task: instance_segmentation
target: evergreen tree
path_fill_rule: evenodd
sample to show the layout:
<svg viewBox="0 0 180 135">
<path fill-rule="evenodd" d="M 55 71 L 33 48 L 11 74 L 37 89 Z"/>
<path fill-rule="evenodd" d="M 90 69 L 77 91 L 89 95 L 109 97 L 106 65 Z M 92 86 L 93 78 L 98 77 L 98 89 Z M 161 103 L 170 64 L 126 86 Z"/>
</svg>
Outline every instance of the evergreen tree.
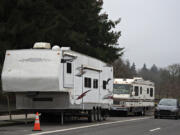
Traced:
<svg viewBox="0 0 180 135">
<path fill-rule="evenodd" d="M 139 73 L 139 74 L 142 78 L 143 76 L 143 79 L 148 80 L 149 78 L 149 70 L 146 65 L 145 62 L 143 66 L 140 70 Z"/>
<path fill-rule="evenodd" d="M 145 62 L 141 70 L 143 71 L 147 71 L 148 70 L 146 65 Z"/>
<path fill-rule="evenodd" d="M 135 77 L 137 74 L 136 70 L 136 66 L 134 62 L 133 63 L 130 69 L 133 76 Z"/>
<path fill-rule="evenodd" d="M 150 71 L 154 73 L 158 73 L 158 69 L 156 65 L 154 63 L 153 65 L 150 70 Z"/>
<path fill-rule="evenodd" d="M 116 60 L 115 60 L 113 64 L 114 72 L 114 78 L 132 78 L 134 75 L 132 72 L 131 68 L 130 63 L 128 60 L 124 61 L 120 58 Z"/>
<path fill-rule="evenodd" d="M 1 55 L 4 55 L 5 49 L 12 49 L 31 48 L 35 42 L 42 41 L 49 42 L 53 44 L 57 44 L 61 46 L 70 46 L 74 50 L 98 58 L 102 60 L 110 63 L 119 57 L 121 53 L 122 48 L 117 48 L 118 43 L 117 43 L 121 33 L 113 30 L 119 22 L 120 20 L 115 21 L 109 20 L 107 14 L 101 14 L 101 11 L 103 3 L 102 0 L 42 0 L 1 0 L 0 3 L 0 35 Z M 1 64 L 2 62 L 3 56 L 1 56 Z"/>
</svg>

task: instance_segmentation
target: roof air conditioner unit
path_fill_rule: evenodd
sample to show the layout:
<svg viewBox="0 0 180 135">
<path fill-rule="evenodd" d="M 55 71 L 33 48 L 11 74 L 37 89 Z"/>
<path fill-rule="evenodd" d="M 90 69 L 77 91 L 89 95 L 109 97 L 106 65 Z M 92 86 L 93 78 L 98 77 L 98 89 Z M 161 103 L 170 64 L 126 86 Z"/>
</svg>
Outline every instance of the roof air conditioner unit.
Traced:
<svg viewBox="0 0 180 135">
<path fill-rule="evenodd" d="M 33 48 L 36 49 L 50 49 L 51 47 L 50 43 L 42 42 L 38 42 L 34 44 Z"/>
</svg>

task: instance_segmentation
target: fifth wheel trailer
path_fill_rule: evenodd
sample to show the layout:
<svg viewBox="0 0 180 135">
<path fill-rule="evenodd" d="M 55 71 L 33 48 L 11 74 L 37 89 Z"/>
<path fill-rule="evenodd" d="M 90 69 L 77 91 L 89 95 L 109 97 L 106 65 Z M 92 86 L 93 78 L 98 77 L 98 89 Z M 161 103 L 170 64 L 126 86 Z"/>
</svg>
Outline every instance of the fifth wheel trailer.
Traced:
<svg viewBox="0 0 180 135">
<path fill-rule="evenodd" d="M 102 119 L 110 108 L 112 101 L 111 97 L 113 89 L 113 68 L 106 63 L 99 60 L 79 53 L 71 50 L 69 47 L 63 47 L 55 46 L 51 48 L 50 43 L 35 43 L 33 49 L 7 50 L 2 73 L 2 84 L 3 92 L 8 93 L 14 93 L 16 96 L 16 108 L 22 110 L 26 112 L 41 112 L 43 115 L 43 112 L 54 112 L 63 114 L 67 113 L 78 114 L 87 114 L 87 116 L 90 121 Z"/>
<path fill-rule="evenodd" d="M 130 114 L 134 114 L 137 115 L 137 114 L 141 115 L 145 115 L 145 113 L 147 110 L 151 110 L 154 106 L 154 102 L 155 90 L 154 83 L 152 82 L 139 77 L 134 77 L 133 79 L 129 79 L 117 78 L 114 79 L 113 101 L 113 104 L 111 108 L 111 112 L 112 114 L 116 113 L 116 114 L 120 113 L 124 113 L 126 115 Z"/>
</svg>

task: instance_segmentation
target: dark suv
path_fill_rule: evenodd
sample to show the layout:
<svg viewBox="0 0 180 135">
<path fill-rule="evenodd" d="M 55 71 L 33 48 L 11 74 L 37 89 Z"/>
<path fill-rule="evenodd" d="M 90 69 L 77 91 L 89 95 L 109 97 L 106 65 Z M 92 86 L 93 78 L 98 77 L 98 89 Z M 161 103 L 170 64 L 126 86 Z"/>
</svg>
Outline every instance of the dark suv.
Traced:
<svg viewBox="0 0 180 135">
<path fill-rule="evenodd" d="M 155 119 L 163 117 L 172 117 L 176 119 L 180 118 L 179 117 L 180 111 L 179 101 L 176 99 L 162 98 L 164 99 L 161 99 L 159 103 L 155 109 L 154 116 Z"/>
</svg>

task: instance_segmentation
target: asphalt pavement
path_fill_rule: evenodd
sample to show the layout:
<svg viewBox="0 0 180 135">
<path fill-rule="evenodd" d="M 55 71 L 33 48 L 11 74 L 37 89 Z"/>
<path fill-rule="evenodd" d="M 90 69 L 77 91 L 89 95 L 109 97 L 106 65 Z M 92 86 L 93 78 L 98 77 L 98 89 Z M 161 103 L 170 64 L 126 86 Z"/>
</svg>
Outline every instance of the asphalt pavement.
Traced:
<svg viewBox="0 0 180 135">
<path fill-rule="evenodd" d="M 87 135 L 180 135 L 180 120 L 168 119 L 155 119 L 152 117 L 147 116 L 145 117 L 134 117 L 130 116 L 132 117 L 111 117 L 109 118 L 105 121 L 100 122 L 88 123 L 86 119 L 77 121 L 66 122 L 65 125 L 61 126 L 60 123 L 52 122 L 41 123 L 41 127 L 42 131 L 38 132 L 32 131 L 33 127 L 33 124 L 29 124 L 25 125 L 26 124 L 19 125 L 0 127 L 0 134 L 3 135 L 34 135 Z"/>
</svg>

